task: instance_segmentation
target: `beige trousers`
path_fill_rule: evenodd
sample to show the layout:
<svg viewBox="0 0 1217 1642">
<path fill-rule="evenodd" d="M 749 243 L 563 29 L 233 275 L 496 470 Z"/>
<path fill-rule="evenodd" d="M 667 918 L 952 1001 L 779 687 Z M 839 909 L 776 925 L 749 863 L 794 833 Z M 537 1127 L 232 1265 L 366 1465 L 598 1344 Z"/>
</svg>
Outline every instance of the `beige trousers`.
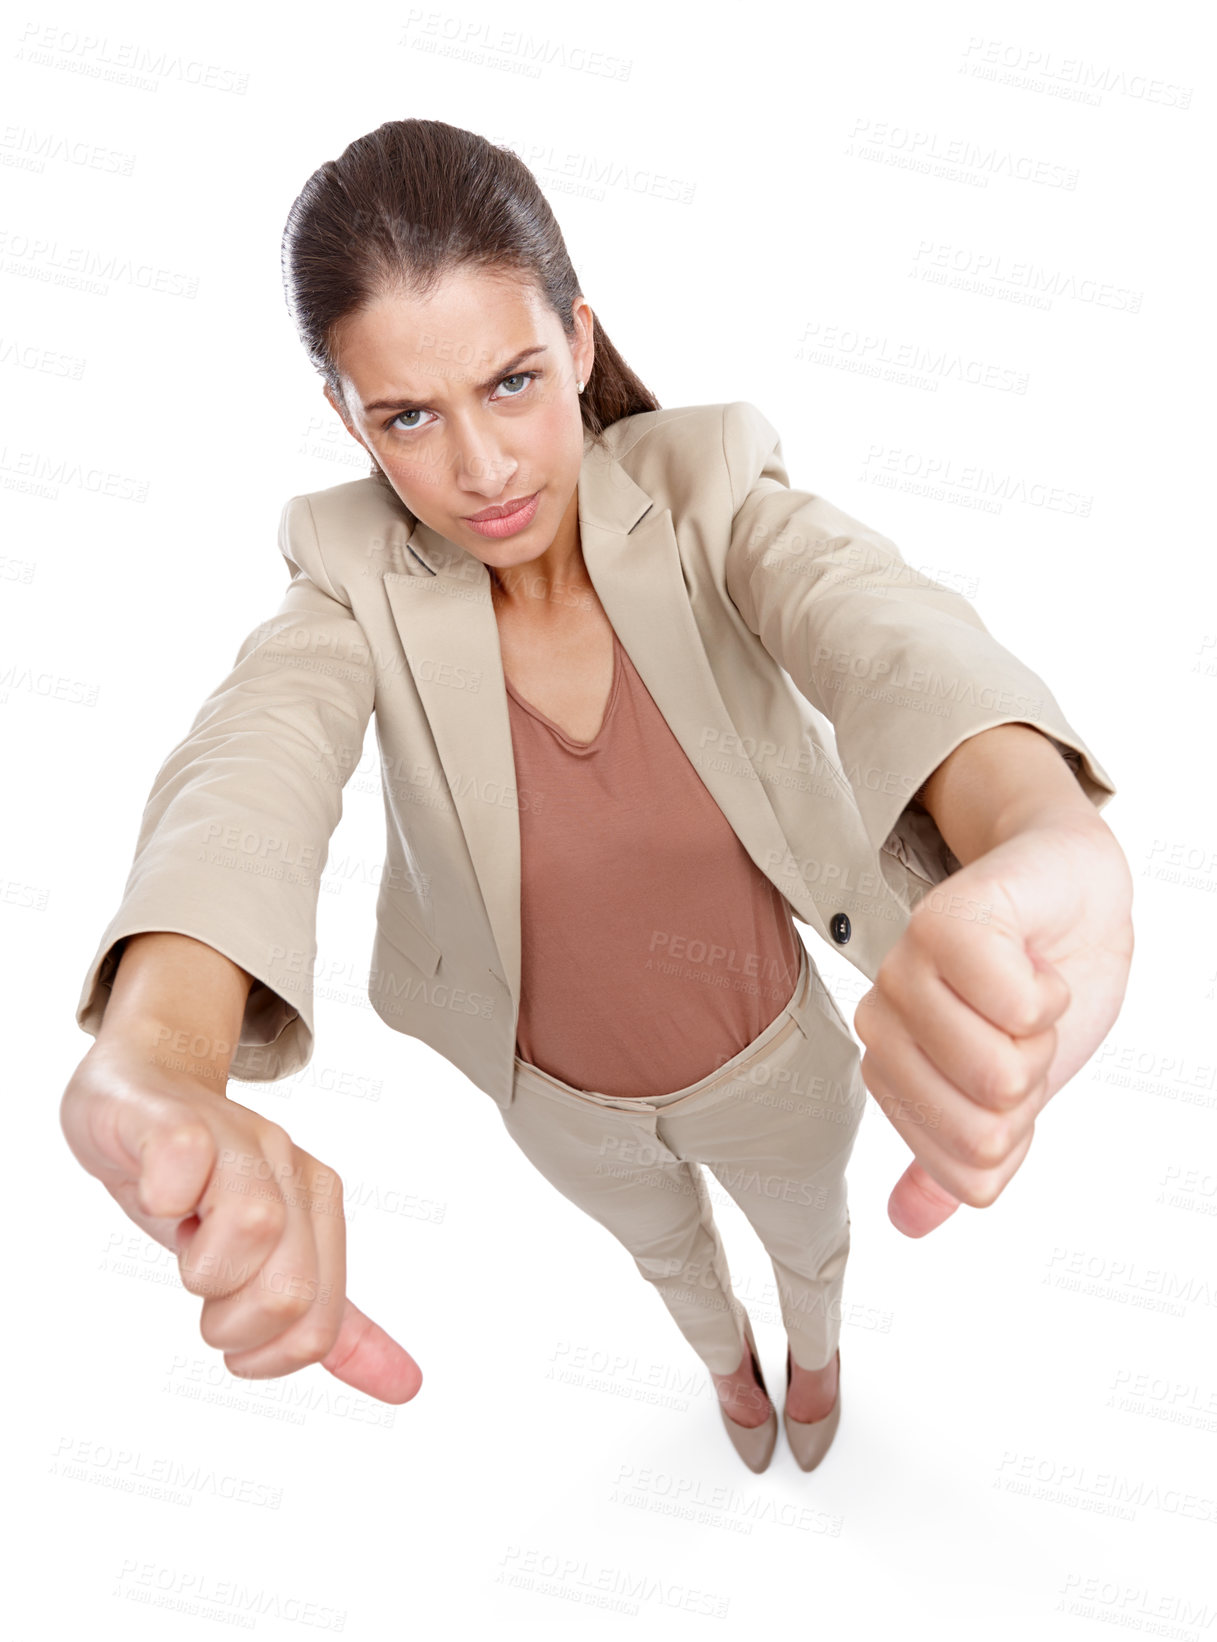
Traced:
<svg viewBox="0 0 1217 1642">
<path fill-rule="evenodd" d="M 611 1232 L 626 1247 L 643 1277 L 655 1287 L 683 1334 L 712 1374 L 734 1373 L 745 1350 L 742 1307 L 732 1291 L 729 1269 L 700 1165 L 705 1165 L 742 1209 L 772 1260 L 782 1314 L 796 1364 L 814 1371 L 830 1362 L 838 1346 L 844 1273 L 851 1239 L 845 1174 L 866 1100 L 858 1046 L 803 947 L 799 980 L 790 1001 L 757 1038 L 721 1067 L 686 1088 L 650 1099 L 608 1096 L 576 1089 L 517 1056 L 512 1101 L 499 1111 L 513 1140 L 557 1190 Z"/>
</svg>

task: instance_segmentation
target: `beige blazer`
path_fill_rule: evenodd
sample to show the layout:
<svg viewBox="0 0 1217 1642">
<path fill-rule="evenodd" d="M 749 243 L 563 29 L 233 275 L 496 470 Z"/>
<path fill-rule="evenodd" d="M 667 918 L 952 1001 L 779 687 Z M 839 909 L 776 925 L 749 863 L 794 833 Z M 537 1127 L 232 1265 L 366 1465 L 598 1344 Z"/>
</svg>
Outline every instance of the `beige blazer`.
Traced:
<svg viewBox="0 0 1217 1642">
<path fill-rule="evenodd" d="M 212 945 L 255 977 L 231 1073 L 240 1079 L 278 1079 L 301 1069 L 312 1054 L 318 888 L 345 781 L 360 759 L 368 719 L 375 714 L 385 799 L 386 853 L 377 906 L 367 995 L 386 1024 L 431 1045 L 503 1107 L 511 1102 L 521 972 L 520 831 L 508 708 L 487 567 L 413 517 L 386 485 L 369 477 L 289 499 L 278 539 L 292 577 L 278 611 L 244 640 L 235 662 L 155 776 L 124 895 L 88 967 L 76 1015 L 85 1032 L 98 1032 L 123 936 L 150 929 L 183 932 Z M 910 569 L 892 542 L 814 493 L 790 488 L 777 431 L 752 404 L 738 403 L 666 409 L 625 418 L 585 445 L 577 496 L 583 557 L 610 622 L 673 733 L 756 865 L 787 898 L 797 919 L 831 944 L 871 981 L 925 891 L 960 866 L 914 794 L 940 762 L 965 739 L 1001 722 L 1025 721 L 1050 735 L 1099 809 L 1117 790 L 1040 678 L 993 638 L 964 597 Z"/>
</svg>

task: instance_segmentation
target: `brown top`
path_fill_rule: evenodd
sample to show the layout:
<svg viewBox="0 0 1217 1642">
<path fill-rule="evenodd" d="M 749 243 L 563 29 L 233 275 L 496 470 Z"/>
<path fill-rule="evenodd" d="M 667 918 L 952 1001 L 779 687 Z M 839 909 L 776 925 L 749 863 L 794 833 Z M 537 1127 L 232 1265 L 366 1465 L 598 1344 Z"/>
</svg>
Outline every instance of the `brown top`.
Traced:
<svg viewBox="0 0 1217 1642">
<path fill-rule="evenodd" d="M 576 742 L 507 683 L 521 833 L 522 996 L 516 1051 L 525 1060 L 576 1088 L 617 1096 L 645 1097 L 673 1092 L 705 1077 L 751 1042 L 790 1001 L 799 975 L 800 943 L 788 902 L 753 862 L 678 742 L 615 633 L 613 681 L 602 726 L 592 742 Z"/>
</svg>

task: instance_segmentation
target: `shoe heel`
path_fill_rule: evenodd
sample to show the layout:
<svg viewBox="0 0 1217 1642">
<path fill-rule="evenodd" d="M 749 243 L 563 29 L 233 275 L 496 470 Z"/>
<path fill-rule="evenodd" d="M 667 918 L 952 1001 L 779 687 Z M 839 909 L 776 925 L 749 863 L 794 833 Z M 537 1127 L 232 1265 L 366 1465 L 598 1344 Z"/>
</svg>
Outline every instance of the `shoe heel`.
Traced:
<svg viewBox="0 0 1217 1642">
<path fill-rule="evenodd" d="M 744 1427 L 729 1417 L 720 1402 L 720 1413 L 729 1437 L 738 1454 L 752 1472 L 760 1473 L 767 1469 L 776 1446 L 778 1431 L 777 1413 L 770 1397 L 770 1412 L 766 1421 L 757 1427 Z M 768 1393 L 761 1369 L 750 1319 L 745 1310 L 743 1322 L 745 1338 L 751 1357 L 753 1372 L 758 1383 L 768 1397 Z"/>
<path fill-rule="evenodd" d="M 833 1406 L 827 1415 L 817 1421 L 807 1422 L 793 1420 L 784 1408 L 783 1421 L 788 1443 L 800 1468 L 807 1473 L 814 1470 L 828 1453 L 838 1428 L 841 1402 L 840 1367 L 839 1346 L 836 1354 L 838 1377 L 837 1394 Z M 786 1385 L 788 1394 L 791 1380 L 791 1352 L 788 1344 L 786 1364 Z"/>
</svg>

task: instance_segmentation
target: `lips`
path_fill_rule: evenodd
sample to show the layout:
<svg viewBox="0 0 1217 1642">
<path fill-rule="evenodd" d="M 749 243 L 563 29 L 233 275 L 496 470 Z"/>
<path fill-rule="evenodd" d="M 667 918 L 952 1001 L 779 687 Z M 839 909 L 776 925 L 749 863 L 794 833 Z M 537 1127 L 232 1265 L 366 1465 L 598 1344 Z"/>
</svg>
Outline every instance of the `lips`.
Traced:
<svg viewBox="0 0 1217 1642">
<path fill-rule="evenodd" d="M 540 503 L 540 491 L 518 502 L 500 504 L 492 509 L 484 510 L 483 514 L 463 520 L 467 529 L 491 540 L 503 540 L 529 530 L 535 520 Z"/>
<path fill-rule="evenodd" d="M 470 523 L 483 523 L 508 517 L 518 512 L 531 502 L 536 493 L 532 493 L 519 499 L 488 508 L 477 514 L 466 517 Z"/>
</svg>

